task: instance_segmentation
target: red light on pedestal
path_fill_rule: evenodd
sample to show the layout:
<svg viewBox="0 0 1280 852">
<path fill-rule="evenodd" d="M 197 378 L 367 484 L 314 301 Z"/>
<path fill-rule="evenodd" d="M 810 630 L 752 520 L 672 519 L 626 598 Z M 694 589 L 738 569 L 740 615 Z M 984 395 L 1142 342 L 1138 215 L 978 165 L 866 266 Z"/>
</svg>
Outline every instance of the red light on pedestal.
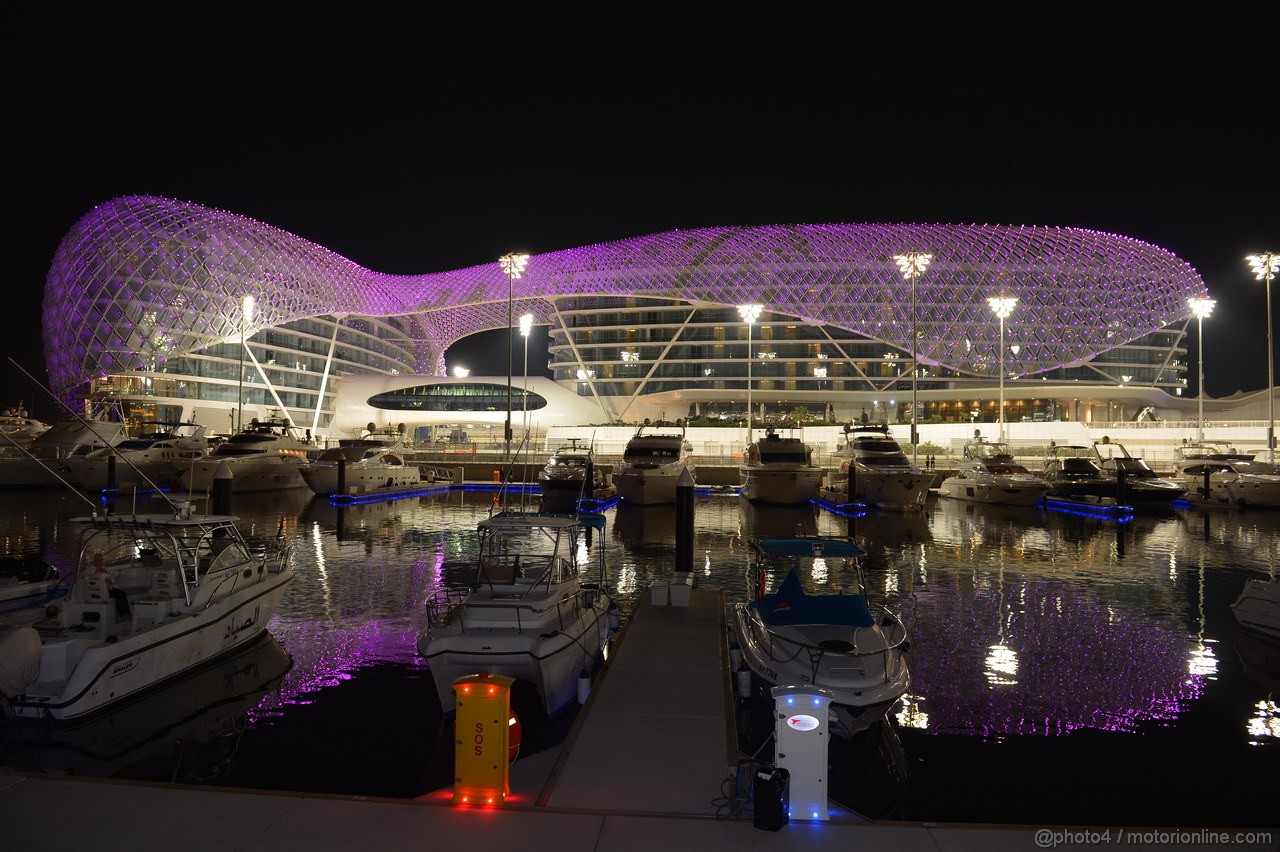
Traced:
<svg viewBox="0 0 1280 852">
<path fill-rule="evenodd" d="M 510 689 L 515 679 L 500 675 L 479 674 L 457 679 L 453 684 L 456 702 L 455 725 L 455 780 L 453 800 L 455 804 L 481 803 L 491 805 L 501 805 L 510 793 L 509 774 L 511 735 Z"/>
</svg>

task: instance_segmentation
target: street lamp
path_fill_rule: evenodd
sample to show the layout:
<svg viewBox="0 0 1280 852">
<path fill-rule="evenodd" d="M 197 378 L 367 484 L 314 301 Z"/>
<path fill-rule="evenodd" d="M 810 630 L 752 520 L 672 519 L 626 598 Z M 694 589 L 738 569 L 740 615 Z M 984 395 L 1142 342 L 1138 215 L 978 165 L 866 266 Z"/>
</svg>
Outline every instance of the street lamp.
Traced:
<svg viewBox="0 0 1280 852">
<path fill-rule="evenodd" d="M 747 409 L 746 432 L 746 444 L 749 449 L 751 442 L 752 396 L 752 327 L 763 311 L 763 306 L 759 304 L 738 305 L 738 312 L 748 328 L 747 345 Z"/>
<path fill-rule="evenodd" d="M 505 446 L 504 461 L 510 461 L 510 446 L 512 438 L 511 411 L 513 359 L 512 322 L 513 281 L 520 278 L 528 262 L 529 254 L 509 253 L 499 258 L 500 267 L 508 279 L 508 333 L 507 338 L 508 348 L 507 409 L 504 437 Z"/>
<path fill-rule="evenodd" d="M 252 323 L 255 306 L 255 296 L 247 295 L 242 298 L 242 311 L 240 323 L 240 339 L 241 345 L 239 355 L 239 376 L 237 422 L 237 431 L 243 431 L 244 365 L 244 357 L 246 349 L 246 340 L 247 326 Z"/>
<path fill-rule="evenodd" d="M 912 462 L 916 465 L 918 440 L 917 424 L 918 420 L 917 383 L 918 366 L 917 353 L 917 327 L 916 282 L 927 268 L 932 259 L 931 253 L 909 252 L 907 254 L 894 256 L 900 272 L 909 282 L 911 287 L 911 348 L 910 352 L 912 361 L 912 413 L 911 428 Z"/>
<path fill-rule="evenodd" d="M 1275 464 L 1275 446 L 1274 429 L 1275 425 L 1274 404 L 1274 362 L 1271 325 L 1270 281 L 1280 269 L 1280 255 L 1270 252 L 1260 254 L 1247 256 L 1246 259 L 1250 264 L 1257 280 L 1264 281 L 1266 286 L 1266 297 L 1268 372 L 1268 391 L 1269 421 L 1267 435 L 1270 464 Z"/>
<path fill-rule="evenodd" d="M 528 419 L 527 414 L 528 392 L 528 343 L 534 317 L 530 312 L 520 316 L 520 333 L 524 338 L 524 381 L 522 406 L 523 420 L 523 432 L 522 441 L 528 440 Z"/>
<path fill-rule="evenodd" d="M 989 306 L 999 319 L 999 420 L 1000 424 L 999 439 L 1002 444 L 1006 440 L 1005 425 L 1004 385 L 1005 322 L 1019 300 L 1015 297 L 1000 296 L 987 298 Z"/>
<path fill-rule="evenodd" d="M 1199 352 L 1198 357 L 1198 405 L 1197 442 L 1203 442 L 1204 438 L 1203 428 L 1204 420 L 1203 408 L 1204 392 L 1203 341 L 1203 332 L 1202 323 L 1204 319 L 1210 316 L 1217 302 L 1213 299 L 1189 298 L 1188 304 L 1193 314 L 1197 319 Z"/>
</svg>

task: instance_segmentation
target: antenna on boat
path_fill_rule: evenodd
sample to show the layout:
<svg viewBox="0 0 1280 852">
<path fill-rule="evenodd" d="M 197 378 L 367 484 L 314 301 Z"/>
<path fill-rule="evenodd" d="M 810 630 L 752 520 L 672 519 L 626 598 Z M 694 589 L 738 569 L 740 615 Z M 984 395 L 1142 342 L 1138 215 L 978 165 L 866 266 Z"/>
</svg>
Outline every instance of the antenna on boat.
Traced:
<svg viewBox="0 0 1280 852">
<path fill-rule="evenodd" d="M 11 357 L 9 357 L 10 363 L 50 397 L 54 402 L 96 435 L 98 434 L 91 424 L 82 416 L 54 394 Z M 172 499 L 134 465 L 122 456 L 116 453 L 117 460 L 122 460 L 137 473 L 139 477 L 146 482 L 174 509 L 178 508 Z M 97 505 L 81 494 L 80 489 L 65 480 L 58 472 L 30 453 L 23 450 L 28 456 L 37 462 L 71 490 L 94 506 L 96 515 Z M 136 502 L 136 488 L 134 498 Z M 12 440 L 6 435 L 6 439 Z"/>
</svg>

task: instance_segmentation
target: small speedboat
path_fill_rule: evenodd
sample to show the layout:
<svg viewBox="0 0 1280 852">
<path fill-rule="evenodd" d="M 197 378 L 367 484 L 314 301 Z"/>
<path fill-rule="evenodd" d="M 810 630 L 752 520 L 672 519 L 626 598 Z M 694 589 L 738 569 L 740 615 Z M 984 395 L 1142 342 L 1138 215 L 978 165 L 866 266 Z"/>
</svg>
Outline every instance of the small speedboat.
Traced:
<svg viewBox="0 0 1280 852">
<path fill-rule="evenodd" d="M 417 648 L 428 664 L 445 714 L 453 714 L 457 705 L 452 685 L 460 678 L 483 672 L 506 676 L 533 688 L 542 712 L 550 719 L 559 715 L 578 699 L 580 679 L 590 679 L 601 668 L 608 645 L 618 627 L 618 609 L 601 584 L 584 581 L 579 563 L 580 535 L 586 533 L 581 517 L 544 513 L 502 511 L 479 523 L 480 549 L 473 582 L 463 588 L 440 588 L 428 601 L 428 630 L 419 636 Z"/>
<path fill-rule="evenodd" d="M 7 712 L 18 720 L 70 721 L 88 717 L 240 648 L 263 633 L 294 574 L 282 536 L 274 544 L 253 545 L 242 537 L 233 516 L 196 514 L 189 503 L 178 503 L 171 514 L 101 515 L 71 519 L 83 528 L 77 571 L 65 598 L 53 605 L 57 611 L 19 629 L 28 635 L 33 631 L 40 637 L 31 658 L 19 661 L 32 675 L 7 699 Z M 101 561 L 102 572 L 89 566 Z"/>
<path fill-rule="evenodd" d="M 885 607 L 869 604 L 859 559 L 866 553 L 850 540 L 818 536 L 758 540 L 754 565 L 757 595 L 753 601 L 733 604 L 731 615 L 732 640 L 752 675 L 753 688 L 740 698 L 769 693 L 774 686 L 818 686 L 832 693 L 830 730 L 833 735 L 849 738 L 883 717 L 909 687 L 907 630 L 900 617 Z M 820 568 L 827 583 L 851 583 L 825 594 L 811 593 L 805 587 L 814 585 Z M 781 576 L 781 584 L 771 591 L 769 586 Z"/>
<path fill-rule="evenodd" d="M 1123 445 L 1104 436 L 1100 441 L 1094 441 L 1093 448 L 1099 467 L 1106 476 L 1116 481 L 1119 502 L 1136 508 L 1149 507 L 1167 507 L 1187 494 L 1187 488 L 1179 482 L 1158 476 L 1145 460 L 1131 455 Z"/>
<path fill-rule="evenodd" d="M 66 593 L 66 586 L 62 583 L 59 571 L 38 557 L 7 557 L 0 560 L 0 624 L 16 621 L 20 622 L 25 616 L 42 615 L 44 607 L 56 598 Z"/>
</svg>

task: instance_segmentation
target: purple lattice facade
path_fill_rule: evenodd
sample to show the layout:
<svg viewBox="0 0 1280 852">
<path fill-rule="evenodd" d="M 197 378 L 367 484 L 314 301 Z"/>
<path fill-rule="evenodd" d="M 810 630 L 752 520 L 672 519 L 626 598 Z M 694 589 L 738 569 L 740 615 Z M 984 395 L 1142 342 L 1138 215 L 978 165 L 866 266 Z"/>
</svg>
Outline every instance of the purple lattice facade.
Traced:
<svg viewBox="0 0 1280 852">
<path fill-rule="evenodd" d="M 535 255 L 513 287 L 515 313 L 533 312 L 538 322 L 553 322 L 555 299 L 578 296 L 638 296 L 727 305 L 758 302 L 772 315 L 841 328 L 907 351 L 915 328 L 921 362 L 973 375 L 991 375 L 990 365 L 977 365 L 974 351 L 991 351 L 999 331 L 986 299 L 1000 292 L 1018 297 L 1019 371 L 1025 376 L 1083 362 L 1189 317 L 1188 298 L 1207 295 L 1196 270 L 1166 250 L 1128 237 L 1074 228 L 973 225 L 865 224 L 796 225 L 678 230 Z M 395 371 L 440 374 L 447 346 L 475 332 L 508 326 L 508 282 L 495 259 L 469 268 L 412 276 L 380 274 L 288 232 L 232 213 L 158 197 L 120 197 L 96 207 L 75 224 L 59 246 L 48 275 L 44 306 L 45 357 L 54 392 L 67 394 L 98 376 L 153 371 L 160 365 L 233 339 L 242 331 L 242 297 L 255 296 L 254 330 L 316 317 L 343 316 L 393 318 L 403 337 L 381 355 Z M 914 298 L 892 257 L 908 252 L 929 252 L 933 260 L 916 282 Z"/>
</svg>

